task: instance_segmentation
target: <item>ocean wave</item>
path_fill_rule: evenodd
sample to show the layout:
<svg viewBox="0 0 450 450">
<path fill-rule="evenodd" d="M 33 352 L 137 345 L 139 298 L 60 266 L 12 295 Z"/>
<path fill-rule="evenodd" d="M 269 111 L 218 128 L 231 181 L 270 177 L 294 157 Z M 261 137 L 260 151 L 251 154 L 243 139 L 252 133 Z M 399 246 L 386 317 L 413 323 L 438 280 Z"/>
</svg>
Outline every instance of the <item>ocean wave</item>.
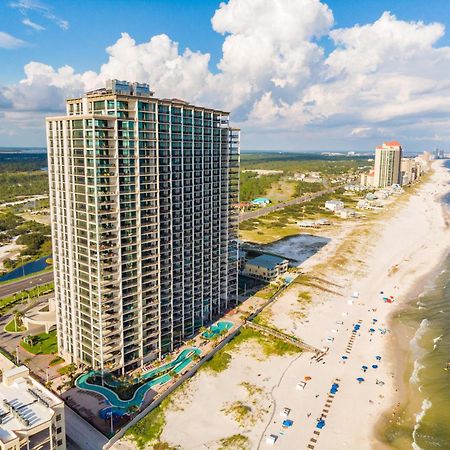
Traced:
<svg viewBox="0 0 450 450">
<path fill-rule="evenodd" d="M 420 342 L 425 334 L 429 326 L 429 322 L 427 319 L 423 319 L 410 342 L 410 346 L 414 360 L 414 368 L 409 380 L 411 384 L 418 384 L 419 378 L 419 371 L 425 367 L 421 362 L 422 357 L 425 355 L 426 351 L 420 344 Z"/>
<path fill-rule="evenodd" d="M 417 354 L 418 353 L 422 353 L 424 350 L 420 345 L 419 343 L 425 334 L 429 326 L 429 322 L 426 318 L 421 321 L 420 325 L 416 331 L 416 332 L 410 342 L 410 346 L 413 351 Z"/>
<path fill-rule="evenodd" d="M 422 403 L 421 410 L 418 414 L 415 414 L 416 421 L 412 434 L 412 440 L 413 438 L 412 446 L 413 450 L 423 450 L 416 442 L 416 434 L 425 415 L 426 415 L 426 411 L 431 408 L 432 404 L 432 402 L 428 399 L 424 399 Z"/>
<path fill-rule="evenodd" d="M 443 336 L 442 334 L 436 338 L 433 339 L 433 344 L 434 342 L 433 349 L 434 350 L 435 350 L 437 346 L 437 344 L 441 339 Z"/>
<path fill-rule="evenodd" d="M 419 377 L 419 373 L 425 366 L 421 363 L 419 359 L 418 359 L 414 361 L 414 368 L 409 380 L 410 383 L 413 384 L 418 384 L 419 380 L 420 381 Z"/>
</svg>

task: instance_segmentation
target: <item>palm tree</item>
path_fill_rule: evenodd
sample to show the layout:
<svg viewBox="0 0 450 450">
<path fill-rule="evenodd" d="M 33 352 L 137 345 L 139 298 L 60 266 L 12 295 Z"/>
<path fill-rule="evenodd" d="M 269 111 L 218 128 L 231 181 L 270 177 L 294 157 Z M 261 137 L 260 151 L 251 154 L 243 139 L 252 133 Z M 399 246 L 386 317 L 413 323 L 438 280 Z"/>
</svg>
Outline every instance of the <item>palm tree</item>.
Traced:
<svg viewBox="0 0 450 450">
<path fill-rule="evenodd" d="M 23 324 L 22 317 L 23 319 L 23 312 L 19 311 L 15 311 L 14 315 L 15 331 L 17 332 L 19 328 L 21 328 Z"/>
</svg>

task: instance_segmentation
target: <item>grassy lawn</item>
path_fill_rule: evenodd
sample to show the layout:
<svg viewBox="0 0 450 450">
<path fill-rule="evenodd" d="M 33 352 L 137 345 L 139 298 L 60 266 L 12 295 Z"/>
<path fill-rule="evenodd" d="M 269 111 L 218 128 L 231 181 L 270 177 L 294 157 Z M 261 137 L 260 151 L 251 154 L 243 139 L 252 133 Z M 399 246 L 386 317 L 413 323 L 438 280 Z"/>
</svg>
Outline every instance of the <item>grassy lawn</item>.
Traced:
<svg viewBox="0 0 450 450">
<path fill-rule="evenodd" d="M 57 344 L 57 340 L 56 331 L 52 331 L 49 333 L 44 333 L 36 335 L 37 343 L 33 345 L 31 345 L 23 341 L 19 344 L 27 351 L 36 355 L 41 354 L 52 354 L 56 353 L 58 349 Z"/>
<path fill-rule="evenodd" d="M 5 331 L 12 333 L 18 332 L 22 332 L 26 330 L 26 327 L 22 325 L 16 327 L 16 322 L 14 318 L 4 327 Z"/>
</svg>

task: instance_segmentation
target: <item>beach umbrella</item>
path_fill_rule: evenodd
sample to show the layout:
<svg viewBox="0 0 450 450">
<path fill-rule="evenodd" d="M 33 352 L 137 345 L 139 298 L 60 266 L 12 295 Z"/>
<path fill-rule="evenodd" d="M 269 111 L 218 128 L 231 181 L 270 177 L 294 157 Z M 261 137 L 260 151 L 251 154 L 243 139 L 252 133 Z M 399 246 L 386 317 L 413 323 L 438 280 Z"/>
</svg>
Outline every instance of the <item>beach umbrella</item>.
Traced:
<svg viewBox="0 0 450 450">
<path fill-rule="evenodd" d="M 365 381 L 365 379 L 361 377 L 358 377 L 356 380 L 360 383 Z"/>
<path fill-rule="evenodd" d="M 306 376 L 304 377 L 305 381 L 310 381 L 311 379 L 311 377 L 310 376 Z"/>
<path fill-rule="evenodd" d="M 372 365 L 373 370 L 374 369 L 377 369 L 378 367 L 378 365 Z"/>
<path fill-rule="evenodd" d="M 343 360 L 347 360 L 348 358 L 348 357 L 344 355 L 341 357 Z"/>
<path fill-rule="evenodd" d="M 366 371 L 368 368 L 366 365 L 363 365 L 362 368 L 362 370 Z"/>
<path fill-rule="evenodd" d="M 319 420 L 316 426 L 317 428 L 321 429 L 325 426 L 325 422 L 322 418 L 321 420 Z"/>
<path fill-rule="evenodd" d="M 371 319 L 374 321 L 372 322 L 376 322 L 379 321 L 375 318 Z"/>
<path fill-rule="evenodd" d="M 376 356 L 376 360 L 380 361 L 381 360 L 381 356 Z"/>
<path fill-rule="evenodd" d="M 375 329 L 372 328 L 368 331 L 371 333 L 375 332 Z"/>
<path fill-rule="evenodd" d="M 384 292 L 382 291 L 380 291 L 380 294 L 384 294 Z"/>
</svg>

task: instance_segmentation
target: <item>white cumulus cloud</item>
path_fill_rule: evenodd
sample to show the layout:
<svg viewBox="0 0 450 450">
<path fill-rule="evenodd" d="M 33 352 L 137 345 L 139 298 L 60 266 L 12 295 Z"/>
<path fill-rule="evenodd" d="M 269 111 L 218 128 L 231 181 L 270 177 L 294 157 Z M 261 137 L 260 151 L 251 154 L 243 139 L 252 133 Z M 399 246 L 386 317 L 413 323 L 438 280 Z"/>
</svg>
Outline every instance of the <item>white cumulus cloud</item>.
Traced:
<svg viewBox="0 0 450 450">
<path fill-rule="evenodd" d="M 124 33 L 106 49 L 106 62 L 94 71 L 78 73 L 70 66 L 55 68 L 40 62 L 30 62 L 24 67 L 25 77 L 20 82 L 0 88 L 0 109 L 10 114 L 1 122 L 7 127 L 7 121 L 14 119 L 13 127 L 25 127 L 26 119 L 19 121 L 18 116 L 34 111 L 33 128 L 37 116 L 63 110 L 65 98 L 103 85 L 109 77 L 149 83 L 159 97 L 175 97 L 232 111 L 234 119 L 243 128 L 243 142 L 246 147 L 312 149 L 338 142 L 342 146 L 372 145 L 385 134 L 414 142 L 435 141 L 448 135 L 450 82 L 446 74 L 450 71 L 450 48 L 437 44 L 446 31 L 442 24 L 402 20 L 386 11 L 373 23 L 335 29 L 332 10 L 320 0 L 229 0 L 218 8 L 211 20 L 213 29 L 224 36 L 221 57 L 216 70 L 210 70 L 210 54 L 182 48 L 166 34 L 152 36 L 147 42 L 136 42 L 130 34 Z M 20 0 L 17 4 L 26 9 L 44 7 L 30 0 Z M 328 36 L 334 46 L 326 51 L 320 44 L 322 38 Z"/>
</svg>

